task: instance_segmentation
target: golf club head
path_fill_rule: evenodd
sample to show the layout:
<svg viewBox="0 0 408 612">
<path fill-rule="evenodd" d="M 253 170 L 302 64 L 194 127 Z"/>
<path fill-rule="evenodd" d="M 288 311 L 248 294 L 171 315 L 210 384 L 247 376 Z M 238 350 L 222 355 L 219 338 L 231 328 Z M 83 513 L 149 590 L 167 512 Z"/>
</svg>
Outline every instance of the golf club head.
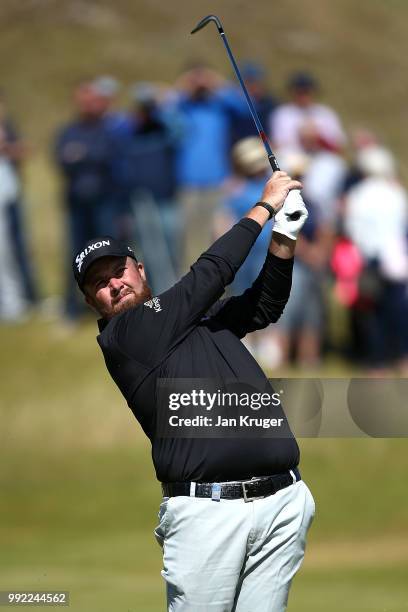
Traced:
<svg viewBox="0 0 408 612">
<path fill-rule="evenodd" d="M 206 25 L 212 21 L 215 23 L 220 33 L 223 33 L 223 28 L 221 23 L 218 17 L 214 15 L 208 15 L 199 22 L 196 26 L 191 32 L 191 34 L 193 34 L 205 27 Z"/>
</svg>

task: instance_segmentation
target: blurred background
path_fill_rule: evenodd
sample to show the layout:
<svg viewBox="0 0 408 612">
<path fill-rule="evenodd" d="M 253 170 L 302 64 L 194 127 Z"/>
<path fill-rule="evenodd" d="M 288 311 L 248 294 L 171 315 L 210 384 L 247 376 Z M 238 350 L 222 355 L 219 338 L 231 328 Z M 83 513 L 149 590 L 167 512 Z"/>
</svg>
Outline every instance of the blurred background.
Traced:
<svg viewBox="0 0 408 612">
<path fill-rule="evenodd" d="M 95 339 L 97 331 L 93 315 L 85 310 L 71 278 L 71 255 L 90 237 L 109 234 L 129 241 L 145 263 L 154 294 L 171 285 L 207 247 L 259 199 L 270 171 L 221 41 L 213 26 L 191 38 L 189 31 L 206 13 L 218 13 L 282 168 L 302 179 L 310 216 L 298 243 L 292 295 L 279 324 L 244 341 L 270 376 L 344 377 L 359 376 L 408 376 L 408 286 L 407 153 L 406 144 L 408 48 L 405 26 L 408 6 L 401 0 L 268 1 L 203 3 L 110 0 L 3 0 L 0 6 L 0 296 L 1 421 L 0 589 L 70 590 L 72 610 L 155 612 L 164 609 L 164 585 L 160 576 L 161 554 L 153 535 L 161 492 L 151 467 L 149 444 L 108 375 Z M 295 612 L 339 611 L 397 612 L 408 609 L 408 493 L 405 486 L 408 463 L 405 439 L 301 440 L 303 475 L 315 495 L 317 512 L 303 569 L 294 583 L 289 608 Z M 265 231 L 229 291 L 239 293 L 254 280 L 264 260 L 269 237 Z"/>
</svg>

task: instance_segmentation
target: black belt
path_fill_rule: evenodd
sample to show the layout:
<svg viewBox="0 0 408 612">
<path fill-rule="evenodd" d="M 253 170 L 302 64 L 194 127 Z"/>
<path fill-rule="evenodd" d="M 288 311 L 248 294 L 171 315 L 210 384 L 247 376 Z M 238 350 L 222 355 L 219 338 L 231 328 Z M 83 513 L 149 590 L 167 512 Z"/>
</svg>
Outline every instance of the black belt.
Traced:
<svg viewBox="0 0 408 612">
<path fill-rule="evenodd" d="M 266 497 L 275 494 L 276 492 L 293 484 L 302 478 L 298 469 L 294 468 L 295 469 L 265 477 L 254 478 L 244 481 L 235 481 L 216 483 L 202 483 L 186 482 L 162 483 L 163 496 L 169 497 L 180 496 L 184 496 L 206 498 L 211 498 L 215 501 L 219 501 L 219 499 L 235 499 L 244 498 L 245 502 Z"/>
</svg>

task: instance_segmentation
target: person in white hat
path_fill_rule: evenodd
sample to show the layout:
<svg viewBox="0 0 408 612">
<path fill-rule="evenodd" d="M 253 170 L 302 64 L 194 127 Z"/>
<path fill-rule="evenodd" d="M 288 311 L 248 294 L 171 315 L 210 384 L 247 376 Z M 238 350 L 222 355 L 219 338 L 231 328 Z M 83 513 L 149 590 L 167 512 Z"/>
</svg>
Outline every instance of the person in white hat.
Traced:
<svg viewBox="0 0 408 612">
<path fill-rule="evenodd" d="M 360 282 L 360 299 L 369 304 L 361 315 L 364 319 L 363 352 L 366 363 L 374 370 L 383 372 L 394 360 L 406 374 L 408 367 L 408 327 L 406 321 L 407 301 L 408 261 L 407 236 L 408 232 L 408 199 L 406 191 L 397 178 L 397 165 L 392 153 L 383 147 L 377 145 L 362 149 L 357 157 L 357 165 L 363 175 L 363 179 L 349 191 L 345 199 L 344 226 L 346 234 L 359 250 L 364 262 L 365 266 Z"/>
</svg>

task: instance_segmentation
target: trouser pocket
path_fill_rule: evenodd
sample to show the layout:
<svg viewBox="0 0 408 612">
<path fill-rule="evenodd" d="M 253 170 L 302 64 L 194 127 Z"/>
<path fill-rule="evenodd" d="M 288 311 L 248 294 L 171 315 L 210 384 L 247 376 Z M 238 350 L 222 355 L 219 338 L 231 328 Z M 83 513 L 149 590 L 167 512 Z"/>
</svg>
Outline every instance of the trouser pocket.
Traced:
<svg viewBox="0 0 408 612">
<path fill-rule="evenodd" d="M 160 546 L 162 547 L 166 535 L 168 519 L 168 509 L 169 497 L 163 497 L 159 510 L 158 515 L 158 520 L 159 522 L 157 526 L 154 530 L 154 534 Z"/>
</svg>

